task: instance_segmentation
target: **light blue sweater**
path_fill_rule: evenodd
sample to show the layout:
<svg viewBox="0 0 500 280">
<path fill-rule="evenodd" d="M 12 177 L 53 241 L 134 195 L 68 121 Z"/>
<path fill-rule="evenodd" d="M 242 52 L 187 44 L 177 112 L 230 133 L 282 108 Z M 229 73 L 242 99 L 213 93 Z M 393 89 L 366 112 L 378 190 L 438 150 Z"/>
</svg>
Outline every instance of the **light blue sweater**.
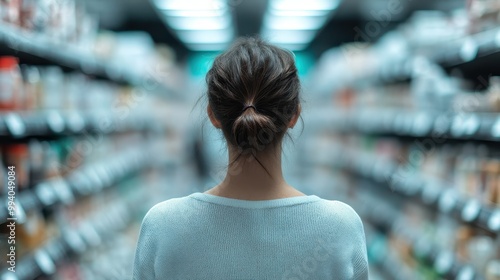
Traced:
<svg viewBox="0 0 500 280">
<path fill-rule="evenodd" d="M 322 199 L 314 195 L 257 201 L 251 201 L 226 198 L 203 193 L 195 193 L 185 197 L 170 199 L 154 206 L 146 215 L 142 224 L 136 252 L 133 276 L 137 280 L 167 279 L 178 280 L 254 280 L 259 279 L 285 280 L 368 279 L 368 268 L 366 246 L 363 226 L 359 217 L 351 207 L 341 202 Z"/>
</svg>

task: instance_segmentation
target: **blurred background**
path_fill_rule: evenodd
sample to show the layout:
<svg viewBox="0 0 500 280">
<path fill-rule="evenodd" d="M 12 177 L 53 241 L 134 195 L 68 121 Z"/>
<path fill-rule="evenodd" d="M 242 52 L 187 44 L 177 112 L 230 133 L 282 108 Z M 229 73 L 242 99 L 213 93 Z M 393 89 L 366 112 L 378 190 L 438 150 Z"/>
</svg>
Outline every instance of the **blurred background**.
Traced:
<svg viewBox="0 0 500 280">
<path fill-rule="evenodd" d="M 294 52 L 303 85 L 303 129 L 292 130 L 292 141 L 286 140 L 283 160 L 286 180 L 303 192 L 350 203 L 363 219 L 367 239 L 371 279 L 500 279 L 500 149 L 500 1 L 494 0 L 163 0 L 0 0 L 0 207 L 1 237 L 0 276 L 2 280 L 61 279 L 130 279 L 136 242 L 141 220 L 148 209 L 160 201 L 207 190 L 224 179 L 227 157 L 222 135 L 207 122 L 204 77 L 214 57 L 240 36 L 260 34 L 263 38 Z"/>
</svg>

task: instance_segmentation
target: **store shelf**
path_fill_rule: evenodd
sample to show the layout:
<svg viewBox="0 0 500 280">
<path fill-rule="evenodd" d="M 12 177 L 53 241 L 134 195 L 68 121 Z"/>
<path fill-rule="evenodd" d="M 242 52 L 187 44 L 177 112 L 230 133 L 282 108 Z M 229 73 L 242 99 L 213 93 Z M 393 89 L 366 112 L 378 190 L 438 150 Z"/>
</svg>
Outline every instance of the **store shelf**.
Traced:
<svg viewBox="0 0 500 280">
<path fill-rule="evenodd" d="M 394 163 L 388 160 L 379 158 L 374 155 L 354 151 L 346 149 L 340 149 L 334 148 L 332 151 L 332 157 L 330 161 L 335 167 L 349 171 L 370 179 L 377 183 L 373 186 L 380 186 L 410 199 L 416 199 L 425 205 L 433 207 L 445 214 L 448 214 L 456 218 L 465 223 L 469 223 L 496 234 L 500 233 L 500 208 L 485 205 L 476 199 L 463 197 L 444 183 L 432 178 L 428 178 L 416 172 L 409 173 L 405 172 L 405 168 Z"/>
<path fill-rule="evenodd" d="M 0 279 L 5 280 L 31 280 L 42 275 L 52 275 L 57 268 L 57 265 L 70 256 L 81 255 L 92 248 L 96 248 L 101 244 L 113 238 L 117 238 L 115 234 L 125 229 L 132 221 L 132 209 L 135 209 L 137 205 L 140 205 L 140 196 L 136 196 L 135 201 L 128 202 L 124 201 L 113 203 L 84 221 L 79 223 L 76 227 L 61 229 L 61 236 L 51 240 L 31 254 L 17 261 L 15 274 L 6 270 L 1 272 Z"/>
<path fill-rule="evenodd" d="M 51 111 L 35 113 L 12 112 L 0 115 L 0 138 L 8 138 L 47 137 L 62 135 L 74 135 L 94 133 L 106 134 L 130 131 L 147 130 L 153 130 L 158 128 L 159 124 L 152 119 L 154 118 L 138 115 L 132 115 L 125 117 L 106 112 L 81 112 L 73 111 L 69 112 Z"/>
<path fill-rule="evenodd" d="M 370 264 L 374 265 L 374 268 L 378 268 L 384 275 L 383 279 L 389 280 L 410 279 L 415 278 L 414 272 L 412 268 L 400 258 L 398 252 L 390 249 L 390 245 L 387 241 L 386 233 L 384 233 L 375 228 L 371 223 L 364 223 L 364 228 L 367 242 L 368 252 L 371 249 L 376 248 L 377 253 L 373 257 Z M 372 271 L 370 266 L 370 272 Z"/>
<path fill-rule="evenodd" d="M 156 81 L 151 76 L 135 71 L 122 62 L 119 63 L 105 60 L 93 54 L 91 50 L 75 45 L 62 42 L 43 34 L 38 34 L 24 30 L 18 27 L 2 23 L 0 26 L 0 45 L 4 46 L 18 53 L 21 52 L 38 58 L 56 65 L 66 67 L 80 71 L 85 74 L 104 78 L 112 81 L 157 91 L 163 95 L 176 96 L 175 90 L 161 81 Z"/>
<path fill-rule="evenodd" d="M 384 109 L 380 109 L 350 110 L 334 109 L 331 115 L 332 129 L 338 132 L 350 133 L 350 132 L 367 134 L 382 135 L 391 135 L 411 137 L 429 137 L 437 143 L 441 143 L 440 139 L 474 140 L 485 141 L 500 141 L 500 118 L 498 114 L 494 113 L 458 113 L 452 112 L 418 111 L 414 112 L 395 109 Z"/>
<path fill-rule="evenodd" d="M 495 28 L 484 31 L 461 38 L 443 43 L 440 43 L 423 48 L 417 51 L 433 61 L 443 66 L 448 67 L 457 66 L 461 64 L 471 62 L 479 58 L 500 52 L 500 28 Z"/>
<path fill-rule="evenodd" d="M 434 244 L 424 235 L 414 231 L 404 224 L 398 223 L 397 214 L 390 208 L 380 207 L 381 203 L 376 203 L 372 201 L 363 201 L 363 207 L 356 209 L 363 219 L 376 227 L 386 229 L 410 246 L 412 254 L 417 258 L 432 266 L 444 279 L 479 280 L 484 278 L 471 266 L 460 262 L 452 252 L 442 249 L 438 244 Z M 384 262 L 381 265 L 387 269 L 390 275 L 396 275 L 400 272 L 396 268 L 391 266 L 390 263 Z"/>
<path fill-rule="evenodd" d="M 51 179 L 38 184 L 29 190 L 23 191 L 17 194 L 15 215 L 11 215 L 7 210 L 7 198 L 1 198 L 4 205 L 0 210 L 0 221 L 3 222 L 10 216 L 16 216 L 18 223 L 22 223 L 25 216 L 24 212 L 33 211 L 38 211 L 45 207 L 49 207 L 59 204 L 69 205 L 74 203 L 76 197 L 94 194 L 101 192 L 102 190 L 110 187 L 121 180 L 130 175 L 157 165 L 156 161 L 152 160 L 159 151 L 151 147 L 144 149 L 133 149 L 113 156 L 104 161 L 83 166 L 75 170 L 65 177 Z"/>
</svg>

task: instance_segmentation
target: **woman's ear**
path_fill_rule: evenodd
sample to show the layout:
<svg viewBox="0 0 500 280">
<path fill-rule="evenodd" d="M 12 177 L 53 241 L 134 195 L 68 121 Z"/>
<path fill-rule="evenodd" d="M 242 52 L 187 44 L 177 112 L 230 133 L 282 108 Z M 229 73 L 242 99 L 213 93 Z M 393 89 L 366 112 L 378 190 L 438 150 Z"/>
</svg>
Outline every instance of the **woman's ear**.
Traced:
<svg viewBox="0 0 500 280">
<path fill-rule="evenodd" d="M 222 127 L 220 121 L 216 119 L 214 114 L 209 104 L 207 107 L 207 113 L 210 120 L 214 127 L 218 128 L 219 130 Z"/>
<path fill-rule="evenodd" d="M 301 113 L 301 106 L 299 103 L 296 114 L 294 115 L 290 121 L 289 126 L 288 124 L 288 128 L 289 128 L 293 129 L 296 124 Z"/>
</svg>

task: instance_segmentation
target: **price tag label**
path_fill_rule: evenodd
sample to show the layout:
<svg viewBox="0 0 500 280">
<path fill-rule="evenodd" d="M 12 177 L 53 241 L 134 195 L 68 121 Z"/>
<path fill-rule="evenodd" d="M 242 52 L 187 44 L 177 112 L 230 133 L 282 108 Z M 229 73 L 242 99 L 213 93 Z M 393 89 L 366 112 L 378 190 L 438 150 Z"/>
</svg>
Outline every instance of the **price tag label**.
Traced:
<svg viewBox="0 0 500 280">
<path fill-rule="evenodd" d="M 57 198 L 56 194 L 54 192 L 53 188 L 47 183 L 41 183 L 35 187 L 35 192 L 37 196 L 43 204 L 45 206 L 49 206 L 55 203 Z"/>
<path fill-rule="evenodd" d="M 61 179 L 57 179 L 52 181 L 51 184 L 60 201 L 67 205 L 74 203 L 75 199 L 73 193 L 72 193 L 70 188 L 66 181 Z"/>
<path fill-rule="evenodd" d="M 465 135 L 469 135 L 470 136 L 476 134 L 480 127 L 480 118 L 476 115 L 471 115 L 465 120 L 464 127 L 464 131 Z"/>
<path fill-rule="evenodd" d="M 65 240 L 72 250 L 78 254 L 80 254 L 84 252 L 86 248 L 86 245 L 81 236 L 76 232 L 71 230 L 67 230 L 63 235 L 63 236 Z"/>
<path fill-rule="evenodd" d="M 15 214 L 17 218 L 17 222 L 20 224 L 22 224 L 26 222 L 26 215 L 24 209 L 21 202 L 16 197 L 15 202 L 15 206 L 16 204 L 15 210 Z"/>
<path fill-rule="evenodd" d="M 54 262 L 50 257 L 45 250 L 41 249 L 37 251 L 36 251 L 34 255 L 35 260 L 37 264 L 44 274 L 49 275 L 55 273 L 56 269 L 55 263 Z"/>
<path fill-rule="evenodd" d="M 475 276 L 474 269 L 470 266 L 464 266 L 458 273 L 456 279 L 457 280 L 474 280 Z"/>
<path fill-rule="evenodd" d="M 434 266 L 437 272 L 443 275 L 448 273 L 452 268 L 454 260 L 452 252 L 446 251 L 444 252 L 439 253 L 435 260 Z"/>
<path fill-rule="evenodd" d="M 68 123 L 69 127 L 73 132 L 77 133 L 83 130 L 85 126 L 85 122 L 84 119 L 80 113 L 76 112 L 72 112 L 68 117 Z"/>
<path fill-rule="evenodd" d="M 460 114 L 454 117 L 451 129 L 451 134 L 454 136 L 468 136 L 473 135 L 479 130 L 480 124 L 480 120 L 478 116 L 474 115 L 466 115 Z"/>
<path fill-rule="evenodd" d="M 13 136 L 18 137 L 24 136 L 26 132 L 26 128 L 25 124 L 19 115 L 12 113 L 5 115 L 5 123 L 9 131 Z"/>
<path fill-rule="evenodd" d="M 479 215 L 481 208 L 481 204 L 476 200 L 469 200 L 465 205 L 462 211 L 461 215 L 463 220 L 469 222 L 471 222 L 476 219 Z"/>
<path fill-rule="evenodd" d="M 90 181 L 91 183 L 91 187 L 93 191 L 97 191 L 101 190 L 103 186 L 103 182 L 101 180 L 98 175 L 93 168 L 87 168 L 84 172 L 84 173 Z"/>
<path fill-rule="evenodd" d="M 498 232 L 500 229 L 500 209 L 497 209 L 493 211 L 487 222 L 487 225 L 490 230 L 494 232 Z"/>
<path fill-rule="evenodd" d="M 48 113 L 47 118 L 47 123 L 50 129 L 55 133 L 59 133 L 63 132 L 65 127 L 65 123 L 64 120 L 59 112 L 52 111 Z"/>
<path fill-rule="evenodd" d="M 495 38 L 495 42 L 497 47 L 500 47 L 500 32 L 499 30 L 496 34 Z"/>
<path fill-rule="evenodd" d="M 439 209 L 444 213 L 448 213 L 452 211 L 456 204 L 457 200 L 457 198 L 455 194 L 452 190 L 446 190 L 440 198 L 439 203 Z"/>
<path fill-rule="evenodd" d="M 471 38 L 467 38 L 463 43 L 461 48 L 460 51 L 460 55 L 461 59 L 465 62 L 471 61 L 475 59 L 478 53 L 479 49 L 477 43 Z"/>
<path fill-rule="evenodd" d="M 414 136 L 421 136 L 428 135 L 430 132 L 432 128 L 432 119 L 428 114 L 424 113 L 420 113 L 418 114 L 417 114 L 413 123 L 413 127 L 412 132 Z"/>
<path fill-rule="evenodd" d="M 89 245 L 93 247 L 98 246 L 102 241 L 100 237 L 93 226 L 89 223 L 85 222 L 81 224 L 80 229 L 82 236 Z"/>
<path fill-rule="evenodd" d="M 498 118 L 496 122 L 493 125 L 491 131 L 491 133 L 494 138 L 500 138 L 500 118 Z"/>
<path fill-rule="evenodd" d="M 16 274 L 15 272 L 6 271 L 4 272 L 0 275 L 0 279 L 3 280 L 19 280 L 19 279 Z"/>
</svg>

